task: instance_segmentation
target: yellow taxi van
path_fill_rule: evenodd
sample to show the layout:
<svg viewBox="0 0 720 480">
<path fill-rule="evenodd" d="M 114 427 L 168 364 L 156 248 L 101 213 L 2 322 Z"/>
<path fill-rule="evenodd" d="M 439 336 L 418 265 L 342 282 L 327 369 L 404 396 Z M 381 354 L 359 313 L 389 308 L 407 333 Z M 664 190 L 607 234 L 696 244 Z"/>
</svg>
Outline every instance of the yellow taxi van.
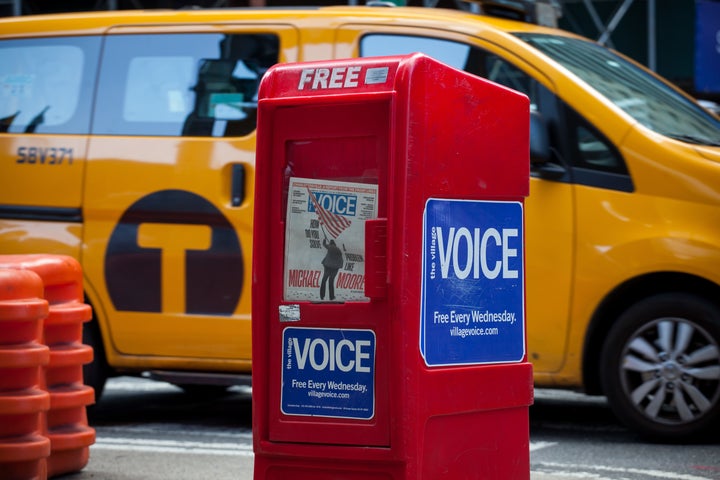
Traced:
<svg viewBox="0 0 720 480">
<path fill-rule="evenodd" d="M 653 438 L 684 439 L 712 430 L 720 415 L 720 121 L 672 85 L 627 58 L 570 33 L 526 22 L 452 10 L 362 7 L 125 11 L 31 16 L 0 20 L 0 253 L 47 253 L 72 255 L 83 265 L 87 302 L 93 306 L 94 320 L 86 324 L 85 341 L 94 347 L 97 359 L 85 369 L 85 379 L 100 395 L 107 376 L 144 373 L 186 387 L 223 388 L 249 379 L 251 364 L 250 302 L 253 201 L 263 201 L 263 192 L 253 191 L 257 88 L 265 71 L 275 63 L 423 52 L 443 62 L 527 94 L 531 100 L 531 192 L 526 204 L 527 338 L 537 386 L 571 388 L 606 396 L 618 417 L 630 427 Z M 468 128 L 462 125 L 437 125 L 441 128 Z"/>
</svg>

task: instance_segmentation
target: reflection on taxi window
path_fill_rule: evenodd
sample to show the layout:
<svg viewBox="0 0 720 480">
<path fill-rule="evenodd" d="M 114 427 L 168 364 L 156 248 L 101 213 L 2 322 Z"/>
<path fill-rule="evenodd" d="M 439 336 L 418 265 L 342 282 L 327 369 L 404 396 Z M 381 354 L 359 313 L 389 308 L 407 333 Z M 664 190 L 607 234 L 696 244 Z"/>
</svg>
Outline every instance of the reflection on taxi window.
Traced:
<svg viewBox="0 0 720 480">
<path fill-rule="evenodd" d="M 0 43 L 0 132 L 11 133 L 87 133 L 89 125 L 89 107 L 92 96 L 92 88 L 88 87 L 97 62 L 99 39 L 92 37 L 65 37 L 59 38 L 17 40 L 5 40 Z"/>
<path fill-rule="evenodd" d="M 114 135 L 209 136 L 215 137 L 242 136 L 251 133 L 256 127 L 257 95 L 261 77 L 279 59 L 279 38 L 273 34 L 175 34 L 171 35 L 120 35 L 108 37 L 99 86 L 98 109 L 92 133 Z"/>
</svg>

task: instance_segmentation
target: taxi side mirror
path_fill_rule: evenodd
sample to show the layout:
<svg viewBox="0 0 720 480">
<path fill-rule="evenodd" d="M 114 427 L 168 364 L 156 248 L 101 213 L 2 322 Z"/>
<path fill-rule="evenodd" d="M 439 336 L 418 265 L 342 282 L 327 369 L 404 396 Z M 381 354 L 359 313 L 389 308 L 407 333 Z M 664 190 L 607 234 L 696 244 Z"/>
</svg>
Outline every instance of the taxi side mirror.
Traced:
<svg viewBox="0 0 720 480">
<path fill-rule="evenodd" d="M 550 160 L 551 156 L 549 140 L 549 135 L 547 123 L 540 113 L 535 111 L 531 111 L 530 116 L 530 160 L 532 164 L 541 164 L 546 163 Z"/>
<path fill-rule="evenodd" d="M 564 176 L 567 172 L 566 168 L 560 164 L 552 161 L 552 149 L 550 145 L 548 124 L 539 112 L 531 111 L 530 116 L 530 162 L 532 171 L 536 172 L 541 178 L 550 179 L 558 179 Z"/>
</svg>

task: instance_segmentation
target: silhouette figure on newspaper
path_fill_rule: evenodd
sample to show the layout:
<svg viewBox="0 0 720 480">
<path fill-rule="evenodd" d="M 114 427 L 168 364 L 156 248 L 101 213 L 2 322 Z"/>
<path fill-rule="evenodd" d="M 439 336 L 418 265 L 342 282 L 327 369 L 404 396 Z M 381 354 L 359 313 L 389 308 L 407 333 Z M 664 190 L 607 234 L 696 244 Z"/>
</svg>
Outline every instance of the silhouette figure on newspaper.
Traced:
<svg viewBox="0 0 720 480">
<path fill-rule="evenodd" d="M 327 237 L 323 239 L 323 246 L 328 250 L 322 262 L 324 270 L 320 288 L 320 297 L 322 301 L 325 298 L 326 286 L 328 287 L 329 299 L 332 302 L 335 298 L 335 279 L 339 270 L 343 265 L 343 257 L 342 252 L 333 239 L 328 242 Z"/>
</svg>

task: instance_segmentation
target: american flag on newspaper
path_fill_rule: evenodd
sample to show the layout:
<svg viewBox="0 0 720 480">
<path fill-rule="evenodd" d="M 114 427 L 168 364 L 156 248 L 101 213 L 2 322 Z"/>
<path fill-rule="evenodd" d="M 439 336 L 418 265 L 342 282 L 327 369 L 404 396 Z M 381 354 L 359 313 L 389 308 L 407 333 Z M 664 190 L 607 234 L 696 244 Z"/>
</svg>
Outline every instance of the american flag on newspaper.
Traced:
<svg viewBox="0 0 720 480">
<path fill-rule="evenodd" d="M 341 215 L 336 214 L 327 210 L 320 205 L 315 196 L 308 186 L 306 187 L 312 203 L 317 214 L 320 222 L 324 227 L 328 234 L 330 234 L 336 240 L 340 234 L 351 225 L 351 221 Z"/>
</svg>

